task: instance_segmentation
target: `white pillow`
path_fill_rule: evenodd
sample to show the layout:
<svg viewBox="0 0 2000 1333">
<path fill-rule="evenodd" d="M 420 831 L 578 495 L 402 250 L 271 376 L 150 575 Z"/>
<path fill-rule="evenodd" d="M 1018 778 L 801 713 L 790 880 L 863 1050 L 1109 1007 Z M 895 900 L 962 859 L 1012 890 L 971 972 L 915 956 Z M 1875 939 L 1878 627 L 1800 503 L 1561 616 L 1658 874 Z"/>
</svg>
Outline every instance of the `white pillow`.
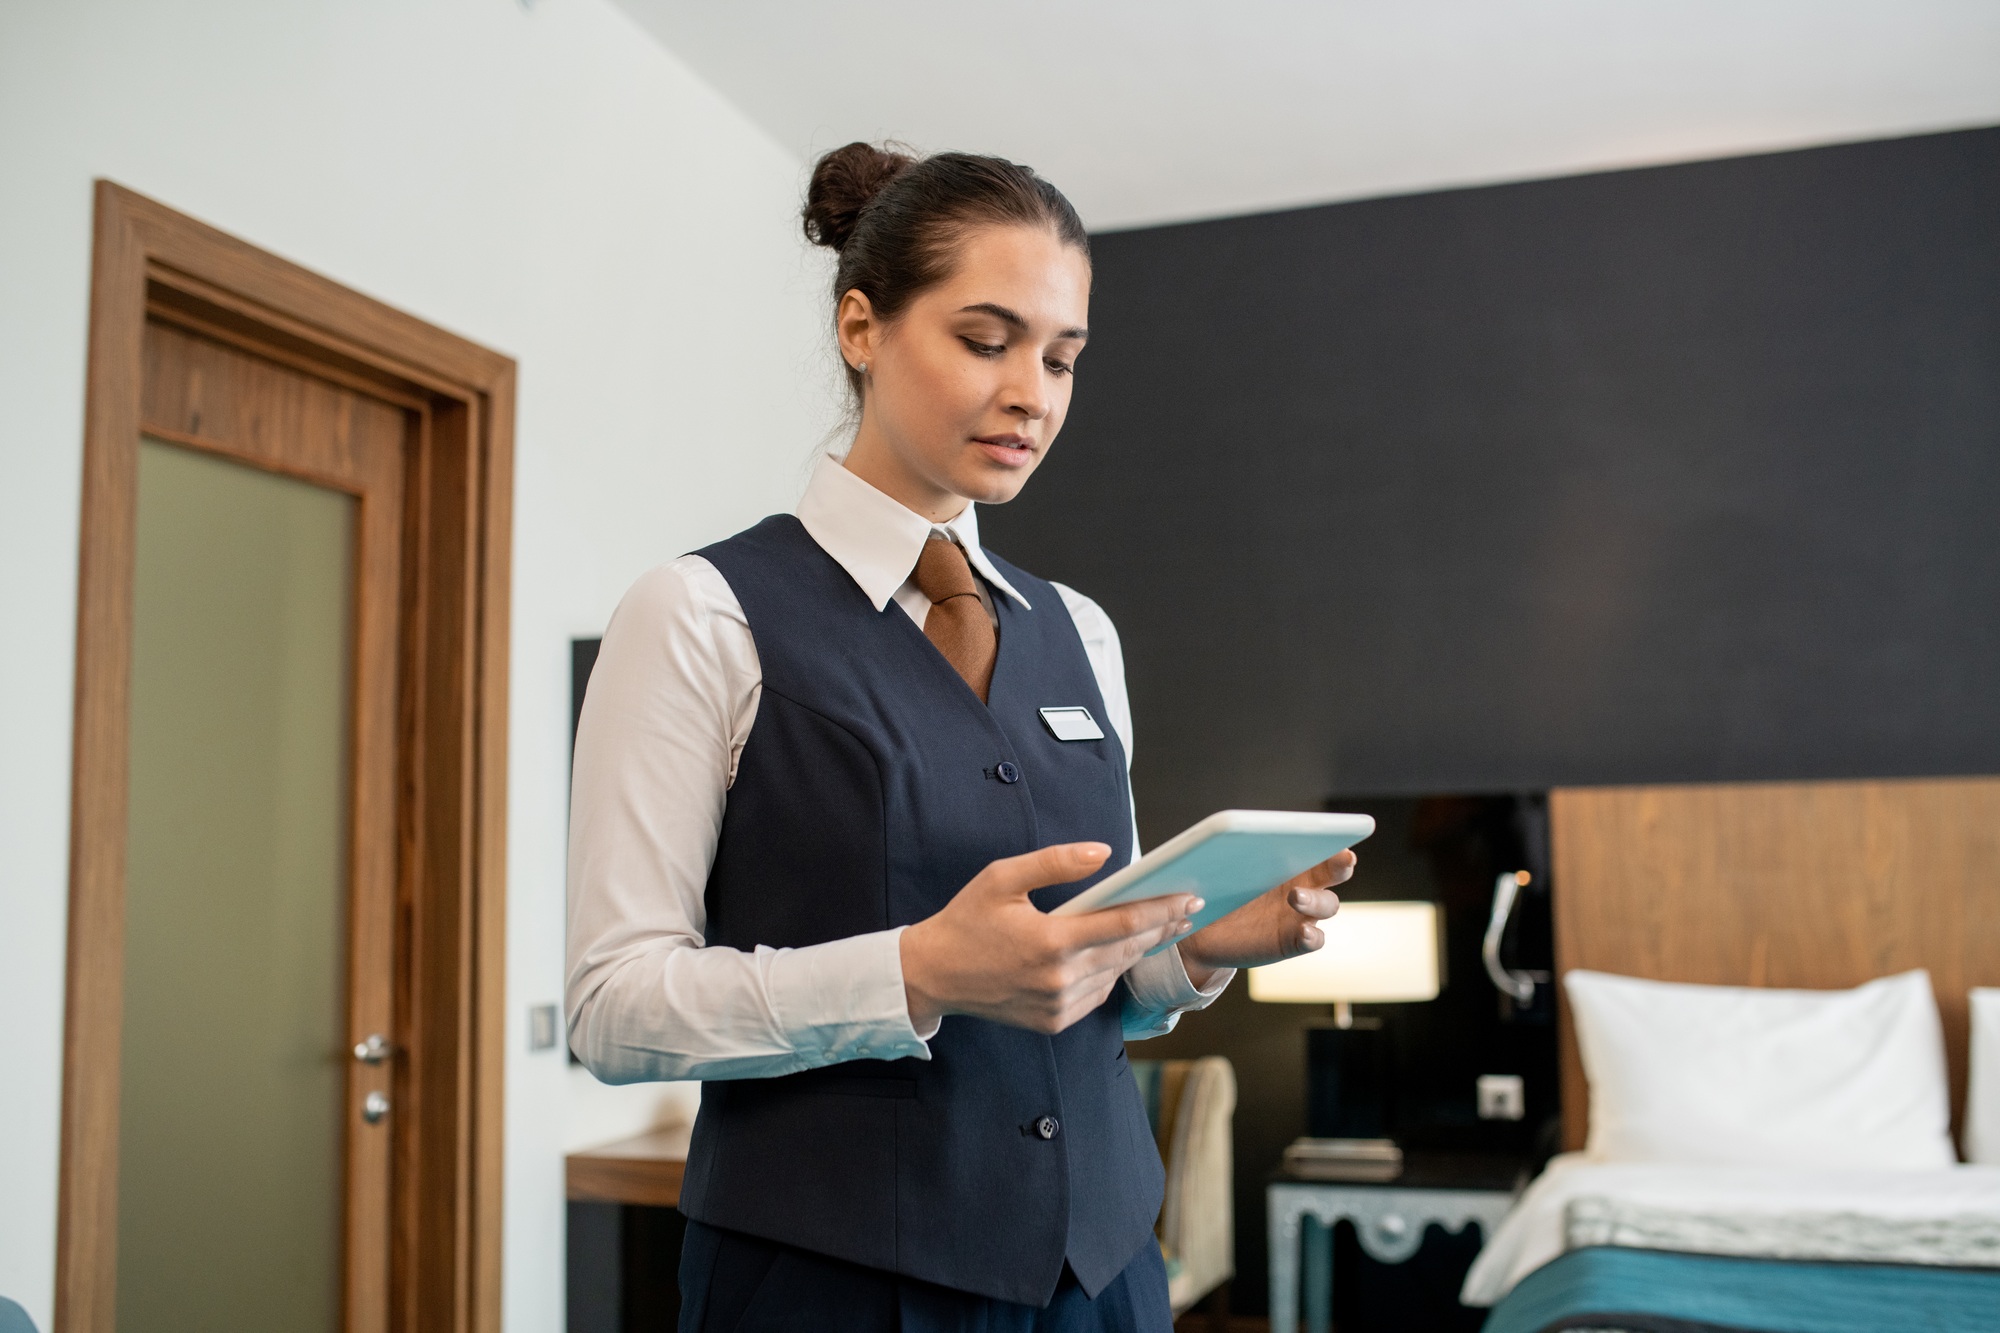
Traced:
<svg viewBox="0 0 2000 1333">
<path fill-rule="evenodd" d="M 2000 989 L 1977 988 L 1970 991 L 1970 1072 L 1964 1134 L 1967 1162 L 2000 1166 Z"/>
<path fill-rule="evenodd" d="M 1844 991 L 1805 991 L 1667 983 L 1578 970 L 1564 976 L 1590 1092 L 1589 1156 L 1607 1161 L 1905 1168 L 1943 1167 L 1954 1163 L 1941 1026 L 1927 971 L 1912 971 Z"/>
</svg>

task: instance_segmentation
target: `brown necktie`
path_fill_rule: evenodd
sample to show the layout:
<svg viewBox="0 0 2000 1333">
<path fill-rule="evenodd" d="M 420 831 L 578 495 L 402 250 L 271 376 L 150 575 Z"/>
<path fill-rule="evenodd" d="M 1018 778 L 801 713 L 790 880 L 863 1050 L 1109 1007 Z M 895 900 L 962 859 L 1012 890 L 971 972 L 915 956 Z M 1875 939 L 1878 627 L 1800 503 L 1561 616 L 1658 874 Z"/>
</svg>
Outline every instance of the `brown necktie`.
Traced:
<svg viewBox="0 0 2000 1333">
<path fill-rule="evenodd" d="M 926 540 L 914 573 L 919 588 L 933 604 L 925 620 L 923 632 L 984 703 L 987 699 L 997 651 L 997 633 L 979 596 L 976 580 L 964 553 L 954 541 L 936 537 Z"/>
</svg>

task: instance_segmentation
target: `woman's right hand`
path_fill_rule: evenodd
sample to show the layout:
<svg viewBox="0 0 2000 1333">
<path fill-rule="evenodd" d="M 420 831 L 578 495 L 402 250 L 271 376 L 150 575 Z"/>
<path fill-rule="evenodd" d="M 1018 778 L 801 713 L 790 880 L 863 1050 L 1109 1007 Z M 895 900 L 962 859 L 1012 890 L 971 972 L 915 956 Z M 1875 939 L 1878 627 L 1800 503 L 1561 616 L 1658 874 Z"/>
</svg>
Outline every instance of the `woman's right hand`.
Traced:
<svg viewBox="0 0 2000 1333">
<path fill-rule="evenodd" d="M 902 932 L 900 950 L 906 996 L 914 1030 L 928 1040 L 947 1013 L 967 1014 L 1048 1034 L 1059 1033 L 1104 1002 L 1119 977 L 1150 950 L 1185 933 L 1202 900 L 1190 895 L 1173 894 L 1075 915 L 1053 916 L 1038 909 L 1028 896 L 1032 890 L 1082 879 L 1099 869 L 1111 853 L 1108 845 L 1088 842 L 1056 845 L 991 863 L 956 894 L 944 910 Z"/>
</svg>

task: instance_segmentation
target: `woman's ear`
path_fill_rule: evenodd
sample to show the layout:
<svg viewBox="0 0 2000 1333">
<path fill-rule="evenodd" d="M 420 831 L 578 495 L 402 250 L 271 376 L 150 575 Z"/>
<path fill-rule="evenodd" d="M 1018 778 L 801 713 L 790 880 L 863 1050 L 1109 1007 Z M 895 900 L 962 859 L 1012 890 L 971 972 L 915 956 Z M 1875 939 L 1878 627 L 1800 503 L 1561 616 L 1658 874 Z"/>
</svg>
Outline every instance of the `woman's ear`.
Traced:
<svg viewBox="0 0 2000 1333">
<path fill-rule="evenodd" d="M 872 304 L 866 295 L 857 289 L 851 289 L 842 295 L 836 314 L 837 335 L 842 358 L 850 368 L 860 369 L 870 364 L 875 358 L 876 347 L 881 329 L 873 314 Z"/>
</svg>

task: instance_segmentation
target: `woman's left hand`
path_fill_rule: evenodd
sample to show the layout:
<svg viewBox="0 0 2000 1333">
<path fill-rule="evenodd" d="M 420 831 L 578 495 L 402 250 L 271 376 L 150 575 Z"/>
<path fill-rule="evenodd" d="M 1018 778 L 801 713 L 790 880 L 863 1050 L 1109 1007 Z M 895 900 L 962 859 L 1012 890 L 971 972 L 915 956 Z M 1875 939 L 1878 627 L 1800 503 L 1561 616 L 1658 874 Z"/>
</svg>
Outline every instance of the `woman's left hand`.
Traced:
<svg viewBox="0 0 2000 1333">
<path fill-rule="evenodd" d="M 1336 915 L 1340 900 L 1331 888 L 1350 879 L 1358 859 L 1352 850 L 1342 852 L 1291 879 L 1181 940 L 1177 946 L 1191 982 L 1199 989 L 1207 985 L 1217 970 L 1264 965 L 1320 949 L 1325 937 L 1318 923 Z"/>
</svg>

